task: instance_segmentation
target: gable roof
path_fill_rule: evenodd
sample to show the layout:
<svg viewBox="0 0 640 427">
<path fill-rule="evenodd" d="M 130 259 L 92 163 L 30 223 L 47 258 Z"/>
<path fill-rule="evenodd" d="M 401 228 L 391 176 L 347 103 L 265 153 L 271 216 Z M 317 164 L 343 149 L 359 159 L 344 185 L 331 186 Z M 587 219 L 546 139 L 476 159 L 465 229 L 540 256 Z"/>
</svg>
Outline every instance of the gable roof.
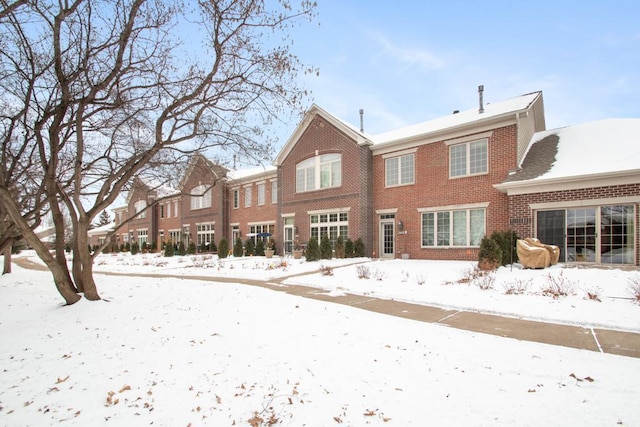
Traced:
<svg viewBox="0 0 640 427">
<path fill-rule="evenodd" d="M 330 114 L 318 106 L 314 103 L 304 116 L 275 159 L 273 165 L 278 166 L 282 164 L 301 136 L 316 116 L 320 116 L 332 125 L 352 138 L 360 145 L 371 145 L 371 136 L 366 133 L 362 133 L 354 126 Z"/>
<path fill-rule="evenodd" d="M 502 190 L 513 188 L 591 179 L 602 181 L 606 177 L 629 177 L 640 182 L 640 119 L 607 119 L 578 125 L 534 133 L 519 169 L 507 177 L 502 183 L 495 187 Z"/>
</svg>

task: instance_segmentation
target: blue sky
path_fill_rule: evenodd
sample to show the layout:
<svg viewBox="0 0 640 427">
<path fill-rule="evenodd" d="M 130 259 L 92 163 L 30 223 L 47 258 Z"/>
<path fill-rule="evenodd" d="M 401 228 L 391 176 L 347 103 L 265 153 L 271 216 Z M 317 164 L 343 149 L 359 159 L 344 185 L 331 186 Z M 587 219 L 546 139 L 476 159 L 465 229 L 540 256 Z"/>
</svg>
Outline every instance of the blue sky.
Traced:
<svg viewBox="0 0 640 427">
<path fill-rule="evenodd" d="M 566 0 L 526 2 L 509 0 L 499 1 L 436 1 L 318 0 L 318 15 L 314 23 L 305 25 L 293 34 L 294 51 L 302 61 L 320 68 L 320 77 L 308 76 L 304 78 L 304 85 L 313 91 L 312 101 L 335 116 L 359 126 L 359 108 L 365 109 L 365 131 L 375 134 L 449 114 L 453 111 L 478 107 L 477 86 L 484 85 L 484 100 L 488 103 L 539 90 L 543 90 L 547 128 L 551 129 L 611 117 L 640 117 L 640 4 L 637 0 L 587 1 Z M 291 124 L 285 133 L 288 137 L 296 126 Z"/>
</svg>

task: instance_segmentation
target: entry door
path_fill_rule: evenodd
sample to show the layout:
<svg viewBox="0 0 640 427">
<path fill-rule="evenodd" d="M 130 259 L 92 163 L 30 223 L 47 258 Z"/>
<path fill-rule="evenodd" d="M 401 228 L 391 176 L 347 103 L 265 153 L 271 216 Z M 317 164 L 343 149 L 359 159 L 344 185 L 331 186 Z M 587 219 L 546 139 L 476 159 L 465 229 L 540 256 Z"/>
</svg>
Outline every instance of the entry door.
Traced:
<svg viewBox="0 0 640 427">
<path fill-rule="evenodd" d="M 294 236 L 294 226 L 292 225 L 285 225 L 284 228 L 284 252 L 286 253 L 290 253 L 292 252 L 292 248 Z"/>
<path fill-rule="evenodd" d="M 383 220 L 380 224 L 380 234 L 381 238 L 380 243 L 380 256 L 384 258 L 385 257 L 395 257 L 395 220 Z"/>
</svg>

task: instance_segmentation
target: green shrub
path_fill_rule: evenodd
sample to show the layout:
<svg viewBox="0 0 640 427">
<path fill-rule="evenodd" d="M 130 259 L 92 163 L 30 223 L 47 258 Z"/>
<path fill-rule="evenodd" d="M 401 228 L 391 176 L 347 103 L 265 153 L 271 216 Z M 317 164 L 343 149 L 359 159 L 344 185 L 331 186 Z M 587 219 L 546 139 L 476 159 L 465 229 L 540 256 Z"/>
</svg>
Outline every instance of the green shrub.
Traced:
<svg viewBox="0 0 640 427">
<path fill-rule="evenodd" d="M 233 251 L 233 256 L 236 257 L 242 257 L 243 255 L 243 247 L 242 240 L 239 238 L 237 238 L 234 244 Z"/>
<path fill-rule="evenodd" d="M 178 255 L 182 256 L 186 255 L 186 249 L 184 244 L 185 243 L 181 241 L 178 245 Z"/>
<path fill-rule="evenodd" d="M 255 254 L 255 245 L 252 239 L 250 238 L 245 241 L 245 255 L 247 256 L 251 256 Z"/>
<path fill-rule="evenodd" d="M 188 246 L 187 253 L 187 254 L 191 255 L 196 254 L 196 246 L 195 242 L 190 242 Z"/>
<path fill-rule="evenodd" d="M 345 258 L 353 258 L 354 256 L 354 245 L 353 241 L 349 238 L 345 241 L 345 251 L 344 249 L 345 254 Z"/>
<path fill-rule="evenodd" d="M 331 243 L 327 234 L 328 233 L 323 233 L 320 244 L 320 258 L 323 259 L 331 259 L 333 255 L 332 250 Z"/>
<path fill-rule="evenodd" d="M 136 255 L 139 251 L 139 246 L 137 242 L 134 242 L 134 243 L 130 245 L 130 251 L 131 255 Z"/>
<path fill-rule="evenodd" d="M 264 253 L 265 247 L 264 242 L 262 239 L 258 239 L 258 240 L 255 246 L 255 255 L 258 256 L 262 256 L 266 255 Z"/>
<path fill-rule="evenodd" d="M 358 238 L 354 243 L 354 257 L 364 257 L 365 255 L 365 247 L 363 242 L 361 238 Z"/>
<path fill-rule="evenodd" d="M 485 236 L 482 240 L 480 246 L 478 258 L 479 263 L 478 265 L 481 270 L 494 270 L 498 268 L 501 264 L 502 256 L 502 252 L 496 241 L 492 240 L 492 239 Z"/>
<path fill-rule="evenodd" d="M 345 258 L 345 247 L 344 240 L 342 236 L 338 236 L 335 243 L 334 250 L 334 254 L 336 258 Z"/>
<path fill-rule="evenodd" d="M 211 242 L 208 249 L 210 250 L 208 251 L 214 252 L 214 253 L 218 251 L 218 249 L 215 243 L 216 242 Z"/>
<path fill-rule="evenodd" d="M 228 241 L 224 238 L 222 238 L 219 243 L 218 248 L 218 257 L 221 258 L 225 258 L 228 256 L 229 252 Z"/>
<path fill-rule="evenodd" d="M 175 247 L 173 243 L 171 242 L 167 243 L 169 244 L 165 244 L 164 251 L 164 256 L 167 257 L 173 257 L 175 253 Z"/>
<path fill-rule="evenodd" d="M 496 231 L 492 233 L 490 238 L 495 241 L 501 250 L 502 255 L 501 258 L 501 265 L 505 266 L 509 264 L 517 262 L 518 258 L 517 253 L 517 248 L 516 243 L 518 239 L 518 234 L 514 231 Z"/>
<path fill-rule="evenodd" d="M 306 261 L 317 261 L 319 258 L 320 254 L 320 250 L 317 239 L 313 237 L 308 241 L 308 243 L 305 251 L 305 255 Z"/>
</svg>

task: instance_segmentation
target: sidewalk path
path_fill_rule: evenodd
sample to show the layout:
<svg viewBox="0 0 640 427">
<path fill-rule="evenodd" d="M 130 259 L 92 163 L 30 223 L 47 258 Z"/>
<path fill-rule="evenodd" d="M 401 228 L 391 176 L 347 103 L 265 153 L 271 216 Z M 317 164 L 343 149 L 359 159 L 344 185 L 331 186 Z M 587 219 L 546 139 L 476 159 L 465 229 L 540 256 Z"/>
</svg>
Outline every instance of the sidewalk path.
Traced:
<svg viewBox="0 0 640 427">
<path fill-rule="evenodd" d="M 247 279 L 206 276 L 196 276 L 132 273 L 96 272 L 94 274 L 164 278 L 175 278 L 185 280 L 196 280 L 223 283 L 237 283 L 266 288 L 296 296 L 344 305 L 373 312 L 470 331 L 521 340 L 588 350 L 631 357 L 640 358 L 640 333 L 629 332 L 543 322 L 468 311 L 450 310 L 431 306 L 352 294 L 332 296 L 322 289 L 304 286 L 283 284 L 282 282 L 291 277 L 283 277 L 266 281 Z M 22 268 L 41 270 L 47 270 L 44 266 L 24 258 L 14 258 L 14 262 Z"/>
</svg>

